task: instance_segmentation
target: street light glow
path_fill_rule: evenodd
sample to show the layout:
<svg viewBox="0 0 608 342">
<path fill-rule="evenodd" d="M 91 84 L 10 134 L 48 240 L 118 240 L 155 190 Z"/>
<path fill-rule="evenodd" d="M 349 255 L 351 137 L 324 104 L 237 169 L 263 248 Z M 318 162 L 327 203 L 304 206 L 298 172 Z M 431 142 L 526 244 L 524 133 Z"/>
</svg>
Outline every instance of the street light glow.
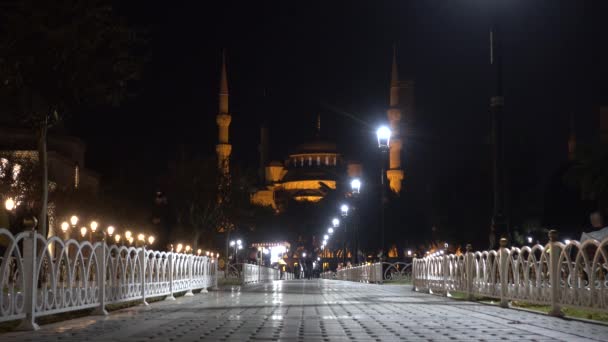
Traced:
<svg viewBox="0 0 608 342">
<path fill-rule="evenodd" d="M 132 235 L 131 231 L 127 230 L 125 233 L 125 237 L 126 239 L 130 239 L 132 236 Z"/>
<path fill-rule="evenodd" d="M 331 226 L 328 230 L 329 235 L 330 234 L 333 234 L 334 230 Z"/>
<path fill-rule="evenodd" d="M 180 253 L 183 247 L 183 246 L 180 242 L 176 247 L 176 252 L 179 253 Z"/>
<path fill-rule="evenodd" d="M 230 241 L 230 246 L 234 246 L 235 245 L 235 241 Z"/>
<path fill-rule="evenodd" d="M 333 217 L 332 222 L 333 227 L 338 227 L 340 223 L 340 220 L 338 218 L 334 218 Z"/>
<path fill-rule="evenodd" d="M 120 243 L 119 242 L 121 238 L 122 237 L 118 234 L 116 234 L 114 238 L 116 243 Z"/>
<path fill-rule="evenodd" d="M 64 233 L 69 229 L 69 223 L 65 221 L 63 223 L 62 221 L 61 228 Z"/>
<path fill-rule="evenodd" d="M 529 237 L 528 235 L 527 240 L 530 245 L 533 241 L 533 238 L 530 236 Z"/>
<path fill-rule="evenodd" d="M 73 225 L 71 226 L 76 226 L 79 220 L 77 216 L 76 215 L 72 215 L 70 218 L 70 223 Z"/>
<path fill-rule="evenodd" d="M 186 253 L 189 253 L 191 249 L 191 246 L 190 245 L 186 245 L 185 250 Z"/>
<path fill-rule="evenodd" d="M 82 237 L 85 237 L 87 233 L 87 228 L 85 227 L 81 227 L 80 232 Z"/>
<path fill-rule="evenodd" d="M 239 238 L 239 240 L 237 240 L 237 244 L 240 245 L 242 244 L 242 242 Z"/>
<path fill-rule="evenodd" d="M 95 221 L 91 221 L 90 226 L 92 232 L 96 232 L 96 231 L 98 227 L 98 223 Z"/>
<path fill-rule="evenodd" d="M 304 253 L 306 252 L 302 253 L 302 257 L 306 258 L 304 257 L 306 257 L 306 253 Z"/>
<path fill-rule="evenodd" d="M 391 130 L 386 126 L 382 126 L 380 127 L 379 127 L 376 133 L 379 147 L 383 149 L 388 148 L 390 145 Z"/>
<path fill-rule="evenodd" d="M 137 240 L 144 242 L 145 240 L 145 235 L 143 233 L 139 233 L 141 234 L 138 234 L 137 238 L 139 239 Z"/>
<path fill-rule="evenodd" d="M 108 226 L 107 229 L 107 231 L 108 235 L 112 236 L 114 234 L 115 230 L 116 229 L 112 226 Z"/>
<path fill-rule="evenodd" d="M 327 234 L 325 235 L 324 236 L 324 240 L 328 240 L 329 236 Z"/>
<path fill-rule="evenodd" d="M 361 185 L 361 181 L 357 178 L 356 178 L 351 181 L 351 189 L 354 194 L 358 194 L 360 191 Z"/>
<path fill-rule="evenodd" d="M 15 208 L 15 202 L 12 198 L 8 198 L 5 202 L 5 206 L 6 210 L 11 211 Z"/>
<path fill-rule="evenodd" d="M 152 245 L 154 243 L 155 239 L 155 237 L 151 235 L 148 237 L 148 241 L 149 245 Z"/>
<path fill-rule="evenodd" d="M 349 209 L 348 205 L 344 204 L 343 204 L 340 209 L 341 209 L 342 215 L 344 217 L 346 217 L 348 215 L 348 211 Z"/>
</svg>

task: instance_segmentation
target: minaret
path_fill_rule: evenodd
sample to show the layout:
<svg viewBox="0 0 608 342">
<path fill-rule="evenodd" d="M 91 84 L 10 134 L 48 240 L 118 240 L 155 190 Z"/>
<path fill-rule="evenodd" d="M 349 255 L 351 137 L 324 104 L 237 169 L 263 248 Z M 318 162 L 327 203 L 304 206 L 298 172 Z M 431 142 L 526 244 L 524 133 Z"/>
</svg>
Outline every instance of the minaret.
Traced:
<svg viewBox="0 0 608 342">
<path fill-rule="evenodd" d="M 387 112 L 389 122 L 392 133 L 390 142 L 389 153 L 389 168 L 386 173 L 389 181 L 389 186 L 394 193 L 399 194 L 401 190 L 404 173 L 401 166 L 401 152 L 402 148 L 401 131 L 401 123 L 402 113 L 399 104 L 399 98 L 401 87 L 398 74 L 396 52 L 396 46 L 394 46 L 393 53 L 393 59 L 391 76 L 390 95 L 390 107 Z"/>
<path fill-rule="evenodd" d="M 218 169 L 224 174 L 229 174 L 229 159 L 232 147 L 229 143 L 229 126 L 231 122 L 231 116 L 229 112 L 229 97 L 227 76 L 225 51 L 222 52 L 222 61 L 220 85 L 219 100 L 219 112 L 216 118 L 216 122 L 218 126 L 218 143 L 216 146 L 216 151 L 218 159 Z"/>
</svg>

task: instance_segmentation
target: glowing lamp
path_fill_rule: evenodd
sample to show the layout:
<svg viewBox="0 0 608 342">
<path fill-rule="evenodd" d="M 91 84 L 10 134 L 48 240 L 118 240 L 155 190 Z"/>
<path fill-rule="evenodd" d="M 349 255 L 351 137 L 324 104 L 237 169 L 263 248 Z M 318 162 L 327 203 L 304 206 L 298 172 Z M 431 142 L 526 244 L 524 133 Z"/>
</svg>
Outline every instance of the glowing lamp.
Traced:
<svg viewBox="0 0 608 342">
<path fill-rule="evenodd" d="M 333 217 L 332 222 L 333 227 L 338 227 L 340 223 L 339 219 L 338 218 L 334 218 Z"/>
<path fill-rule="evenodd" d="M 183 248 L 183 246 L 180 242 L 176 247 L 176 252 L 179 253 L 180 253 Z"/>
<path fill-rule="evenodd" d="M 121 238 L 122 237 L 118 234 L 117 233 L 114 237 L 116 243 L 119 243 Z"/>
<path fill-rule="evenodd" d="M 90 226 L 92 232 L 96 232 L 96 231 L 98 227 L 98 223 L 95 221 L 91 221 Z"/>
<path fill-rule="evenodd" d="M 385 150 L 389 148 L 390 144 L 391 130 L 386 126 L 380 126 L 376 132 L 378 143 L 379 148 L 383 150 Z"/>
<path fill-rule="evenodd" d="M 69 223 L 64 221 L 64 223 L 63 221 L 61 225 L 61 229 L 65 234 L 69 228 Z"/>
<path fill-rule="evenodd" d="M 70 222 L 72 226 L 76 226 L 79 220 L 77 216 L 76 215 L 72 215 L 70 218 Z"/>
<path fill-rule="evenodd" d="M 108 226 L 106 230 L 108 234 L 108 235 L 112 236 L 114 234 L 115 230 L 116 229 L 112 226 Z"/>
<path fill-rule="evenodd" d="M 133 236 L 132 235 L 131 231 L 127 230 L 124 235 L 125 235 L 126 240 L 127 239 L 129 239 Z"/>
<path fill-rule="evenodd" d="M 344 204 L 343 204 L 340 209 L 343 217 L 346 217 L 348 214 L 349 209 L 348 205 Z"/>
<path fill-rule="evenodd" d="M 151 235 L 148 238 L 148 244 L 151 245 L 154 243 L 155 239 L 155 237 Z"/>
<path fill-rule="evenodd" d="M 87 233 L 87 228 L 85 227 L 81 227 L 80 232 L 82 237 L 85 237 Z"/>
<path fill-rule="evenodd" d="M 14 200 L 12 198 L 8 198 L 5 202 L 5 206 L 6 210 L 11 211 L 14 209 L 16 205 Z"/>
<path fill-rule="evenodd" d="M 361 183 L 361 181 L 357 178 L 356 178 L 351 181 L 351 189 L 354 195 L 360 193 Z"/>
</svg>

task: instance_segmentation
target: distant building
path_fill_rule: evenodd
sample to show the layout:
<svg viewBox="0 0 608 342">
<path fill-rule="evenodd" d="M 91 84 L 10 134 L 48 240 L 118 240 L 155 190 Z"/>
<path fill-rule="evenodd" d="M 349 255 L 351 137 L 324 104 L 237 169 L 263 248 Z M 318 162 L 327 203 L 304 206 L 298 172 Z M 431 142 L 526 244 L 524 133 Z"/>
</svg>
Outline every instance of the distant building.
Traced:
<svg viewBox="0 0 608 342">
<path fill-rule="evenodd" d="M 48 157 L 48 171 L 49 187 L 50 191 L 59 190 L 70 190 L 75 189 L 96 195 L 99 188 L 99 174 L 85 168 L 85 156 L 86 146 L 83 141 L 77 138 L 63 135 L 57 135 L 49 134 L 47 143 Z M 7 155 L 16 155 L 20 158 L 26 158 L 38 162 L 37 135 L 29 130 L 0 127 L 0 153 Z M 50 236 L 58 234 L 54 216 L 55 204 L 50 202 L 48 207 L 49 219 L 48 231 Z"/>
</svg>

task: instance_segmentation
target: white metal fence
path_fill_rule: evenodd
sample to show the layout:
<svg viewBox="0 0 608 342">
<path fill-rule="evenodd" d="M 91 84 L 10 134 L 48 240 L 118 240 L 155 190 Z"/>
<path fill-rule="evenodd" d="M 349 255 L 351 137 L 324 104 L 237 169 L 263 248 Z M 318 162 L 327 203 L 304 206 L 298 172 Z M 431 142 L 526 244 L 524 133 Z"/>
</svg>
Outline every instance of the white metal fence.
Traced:
<svg viewBox="0 0 608 342">
<path fill-rule="evenodd" d="M 469 297 L 480 296 L 500 298 L 502 306 L 507 306 L 510 299 L 551 306 L 551 315 L 561 315 L 561 307 L 566 306 L 591 309 L 608 310 L 608 238 L 602 241 L 588 240 L 582 243 L 571 241 L 566 244 L 557 241 L 557 233 L 553 231 L 550 235 L 551 240 L 546 246 L 538 245 L 530 247 L 506 248 L 506 241 L 501 241 L 501 247 L 497 250 L 474 252 L 467 245 L 467 252 L 462 255 L 446 255 L 414 259 L 413 268 L 414 288 L 419 291 L 443 292 L 446 296 L 451 291 L 465 292 Z"/>
<path fill-rule="evenodd" d="M 325 272 L 321 273 L 321 278 L 328 279 L 334 279 L 339 280 L 360 282 L 373 283 L 383 283 L 383 267 L 382 263 L 378 262 L 378 263 L 369 264 L 365 264 L 357 266 L 345 268 L 339 270 L 335 272 Z"/>
<path fill-rule="evenodd" d="M 254 264 L 242 264 L 242 278 L 243 284 L 247 284 L 261 282 L 267 282 L 275 280 L 280 280 L 280 271 L 277 269 L 261 266 Z"/>
<path fill-rule="evenodd" d="M 0 288 L 2 292 L 0 296 L 0 322 L 4 321 L 22 319 L 21 329 L 37 329 L 35 318 L 41 316 L 96 307 L 95 314 L 105 314 L 105 304 L 139 300 L 146 304 L 146 297 L 165 296 L 169 299 L 174 299 L 173 294 L 186 291 L 186 295 L 192 295 L 192 291 L 200 289 L 205 293 L 208 288 L 217 286 L 217 263 L 215 259 L 204 256 L 147 250 L 144 246 L 139 248 L 113 245 L 108 245 L 104 242 L 79 242 L 75 240 L 62 240 L 57 237 L 46 239 L 35 231 L 28 231 L 13 235 L 7 230 L 0 227 Z"/>
</svg>

